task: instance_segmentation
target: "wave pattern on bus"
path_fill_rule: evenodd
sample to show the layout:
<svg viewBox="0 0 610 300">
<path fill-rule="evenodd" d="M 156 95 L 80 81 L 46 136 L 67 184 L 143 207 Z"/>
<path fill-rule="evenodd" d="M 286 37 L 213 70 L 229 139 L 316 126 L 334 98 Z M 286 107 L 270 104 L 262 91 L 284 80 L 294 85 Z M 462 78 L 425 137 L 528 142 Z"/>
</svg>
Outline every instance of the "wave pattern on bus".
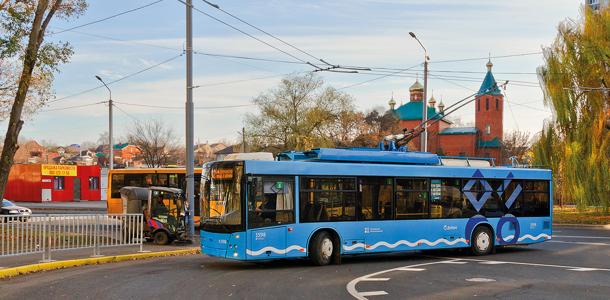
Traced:
<svg viewBox="0 0 610 300">
<path fill-rule="evenodd" d="M 246 250 L 247 254 L 251 256 L 258 256 L 269 251 L 270 251 L 276 254 L 282 255 L 295 250 L 301 252 L 305 252 L 305 248 L 302 247 L 298 245 L 293 245 L 283 249 L 278 249 L 274 247 L 268 246 L 256 251 L 253 251 L 249 249 Z"/>
<path fill-rule="evenodd" d="M 462 238 L 459 238 L 452 241 L 442 238 L 434 241 L 429 241 L 425 239 L 421 239 L 415 242 L 411 242 L 404 240 L 400 240 L 392 244 L 387 243 L 389 242 L 381 241 L 376 243 L 372 245 L 366 245 L 362 243 L 358 243 L 350 246 L 343 246 L 343 249 L 347 251 L 351 251 L 357 248 L 365 248 L 369 250 L 373 250 L 381 246 L 384 246 L 392 249 L 397 247 L 401 245 L 405 245 L 411 247 L 416 247 L 425 244 L 429 246 L 435 246 L 439 244 L 439 243 L 443 243 L 447 245 L 454 245 L 461 242 L 467 244 L 466 240 Z"/>
<path fill-rule="evenodd" d="M 518 238 L 519 243 L 520 242 L 526 239 L 528 239 L 536 241 L 542 238 L 547 239 L 551 239 L 551 236 L 547 234 L 542 233 L 536 236 L 533 236 L 529 234 L 527 234 L 523 236 Z M 503 237 L 503 240 L 507 242 L 513 239 L 514 237 L 514 235 L 508 235 L 510 236 Z"/>
</svg>

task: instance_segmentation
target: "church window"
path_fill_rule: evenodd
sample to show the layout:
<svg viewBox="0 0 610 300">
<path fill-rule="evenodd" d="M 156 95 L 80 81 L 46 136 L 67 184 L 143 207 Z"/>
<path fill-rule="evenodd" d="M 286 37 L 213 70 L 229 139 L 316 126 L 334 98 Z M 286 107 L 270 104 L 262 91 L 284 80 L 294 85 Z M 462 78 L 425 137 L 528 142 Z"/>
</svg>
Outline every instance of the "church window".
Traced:
<svg viewBox="0 0 610 300">
<path fill-rule="evenodd" d="M 496 105 L 496 110 L 499 110 L 499 99 L 497 98 L 495 99 Z"/>
<path fill-rule="evenodd" d="M 489 111 L 489 98 L 486 98 L 486 111 Z"/>
<path fill-rule="evenodd" d="M 485 129 L 487 135 L 491 134 L 491 129 L 490 125 L 486 125 L 486 131 Z"/>
<path fill-rule="evenodd" d="M 480 111 L 481 109 L 480 104 L 481 100 L 479 99 L 478 98 L 477 105 L 477 110 Z"/>
</svg>

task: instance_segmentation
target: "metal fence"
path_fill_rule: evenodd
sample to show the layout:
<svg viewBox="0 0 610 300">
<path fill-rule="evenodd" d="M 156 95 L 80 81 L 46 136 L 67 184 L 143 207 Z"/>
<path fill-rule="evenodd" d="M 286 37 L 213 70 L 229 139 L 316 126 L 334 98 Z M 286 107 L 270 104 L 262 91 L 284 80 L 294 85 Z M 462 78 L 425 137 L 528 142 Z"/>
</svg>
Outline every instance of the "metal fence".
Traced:
<svg viewBox="0 0 610 300">
<path fill-rule="evenodd" d="M 124 246 L 140 246 L 141 252 L 144 240 L 143 231 L 144 227 L 142 214 L 96 215 L 62 215 L 6 216 L 0 216 L 0 257 L 41 253 L 43 261 L 51 261 L 51 252 L 56 251 L 91 248 L 94 256 L 101 256 L 100 249 L 105 247 Z"/>
</svg>

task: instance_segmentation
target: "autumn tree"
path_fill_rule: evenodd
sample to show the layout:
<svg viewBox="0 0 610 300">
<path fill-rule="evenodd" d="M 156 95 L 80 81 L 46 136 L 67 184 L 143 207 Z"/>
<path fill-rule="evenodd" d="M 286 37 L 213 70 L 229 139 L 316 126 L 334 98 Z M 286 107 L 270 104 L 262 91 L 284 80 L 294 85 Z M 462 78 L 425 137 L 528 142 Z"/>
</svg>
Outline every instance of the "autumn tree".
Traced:
<svg viewBox="0 0 610 300">
<path fill-rule="evenodd" d="M 18 138 L 23 125 L 22 117 L 24 113 L 41 105 L 50 96 L 49 87 L 60 64 L 67 62 L 73 51 L 68 43 L 45 42 L 45 34 L 52 19 L 57 18 L 68 19 L 82 14 L 87 6 L 85 0 L 0 0 L 0 69 L 2 73 L 0 81 L 0 116 L 8 117 L 8 124 L 0 158 L 0 198 L 2 198 L 12 164 L 14 155 L 18 148 Z M 40 100 L 37 104 L 36 99 Z"/>
<path fill-rule="evenodd" d="M 180 159 L 177 159 L 183 151 L 178 146 L 178 140 L 177 136 L 171 127 L 166 126 L 161 120 L 150 120 L 135 122 L 128 130 L 127 140 L 141 151 L 139 158 L 143 159 L 146 165 L 151 168 L 156 168 L 168 165 L 170 163 L 176 163 Z"/>
<path fill-rule="evenodd" d="M 363 119 L 363 123 L 357 136 L 352 144 L 355 146 L 370 147 L 376 147 L 380 141 L 382 141 L 385 136 L 392 134 L 400 133 L 402 128 L 399 128 L 399 120 L 396 114 L 392 110 L 384 111 L 381 109 L 375 109 L 366 114 Z"/>
<path fill-rule="evenodd" d="M 566 21 L 559 25 L 557 38 L 551 46 L 544 49 L 545 65 L 538 72 L 542 82 L 545 94 L 545 104 L 551 108 L 554 115 L 552 121 L 548 122 L 532 149 L 536 164 L 549 165 L 553 170 L 555 193 L 564 202 L 575 202 L 580 210 L 590 206 L 604 207 L 607 211 L 610 207 L 610 131 L 605 125 L 609 102 L 606 83 L 610 82 L 610 16 L 610 7 L 602 7 L 598 12 L 585 7 L 582 22 Z"/>
<path fill-rule="evenodd" d="M 315 75 L 309 73 L 302 76 L 290 76 L 283 79 L 278 87 L 260 95 L 253 100 L 258 108 L 258 113 L 251 113 L 246 116 L 246 136 L 249 147 L 254 150 L 280 151 L 287 150 L 303 150 L 318 147 L 331 147 L 337 144 L 347 144 L 355 134 L 356 120 L 361 117 L 355 111 L 352 97 L 331 87 L 325 87 L 323 81 Z"/>
</svg>

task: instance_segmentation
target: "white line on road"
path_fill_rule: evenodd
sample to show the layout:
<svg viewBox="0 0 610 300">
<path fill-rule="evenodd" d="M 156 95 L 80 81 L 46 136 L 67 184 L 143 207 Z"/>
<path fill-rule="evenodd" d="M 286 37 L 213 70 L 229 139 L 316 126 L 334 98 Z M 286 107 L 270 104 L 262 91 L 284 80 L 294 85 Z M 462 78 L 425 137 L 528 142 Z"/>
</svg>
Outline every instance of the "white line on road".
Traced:
<svg viewBox="0 0 610 300">
<path fill-rule="evenodd" d="M 610 239 L 610 237 L 591 236 L 581 236 L 563 235 L 553 235 L 553 238 L 576 238 L 593 239 Z"/>
<path fill-rule="evenodd" d="M 384 291 L 371 291 L 367 292 L 363 292 L 359 293 L 360 295 L 364 297 L 368 296 L 372 296 L 387 295 L 388 293 Z"/>
<path fill-rule="evenodd" d="M 461 260 L 468 261 L 478 262 L 482 264 L 499 264 L 500 263 L 505 264 L 524 265 L 529 266 L 548 267 L 568 269 L 588 269 L 597 271 L 601 271 L 610 272 L 610 269 L 600 268 L 581 267 L 575 266 L 558 265 L 548 264 L 530 263 L 524 262 L 502 261 L 493 261 L 495 263 L 491 263 L 492 261 L 493 260 L 473 259 L 465 258 L 443 257 L 436 257 L 442 259 L 457 259 Z M 434 255 L 429 257 L 435 257 Z"/>
<path fill-rule="evenodd" d="M 391 278 L 366 278 L 361 281 L 387 281 Z"/>
<path fill-rule="evenodd" d="M 575 244 L 586 245 L 603 246 L 610 246 L 610 244 L 606 243 L 587 242 L 582 242 L 564 241 L 555 240 L 551 240 L 546 242 L 553 243 L 558 243 Z"/>
</svg>

